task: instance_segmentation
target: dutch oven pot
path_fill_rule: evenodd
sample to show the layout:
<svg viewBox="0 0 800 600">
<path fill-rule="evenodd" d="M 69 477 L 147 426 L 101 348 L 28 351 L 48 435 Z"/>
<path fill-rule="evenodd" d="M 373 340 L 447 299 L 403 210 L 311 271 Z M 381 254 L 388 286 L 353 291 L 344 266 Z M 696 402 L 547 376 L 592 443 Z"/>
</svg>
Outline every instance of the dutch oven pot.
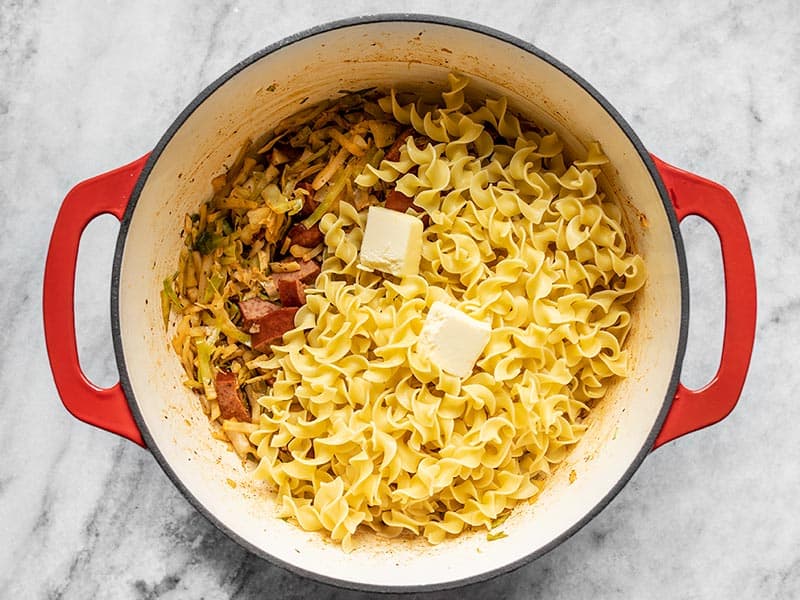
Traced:
<svg viewBox="0 0 800 600">
<path fill-rule="evenodd" d="M 65 406 L 77 418 L 145 445 L 186 498 L 223 532 L 254 553 L 305 576 L 344 587 L 386 591 L 440 589 L 482 580 L 515 568 L 545 553 L 577 531 L 615 496 L 652 449 L 679 436 L 719 421 L 733 409 L 743 386 L 754 339 L 756 304 L 754 268 L 744 223 L 731 193 L 716 184 L 673 167 L 649 154 L 624 119 L 595 89 L 564 65 L 528 43 L 481 26 L 439 17 L 394 15 L 342 21 L 294 35 L 244 60 L 205 89 L 179 116 L 150 154 L 118 169 L 78 184 L 66 197 L 54 225 L 44 278 L 44 315 L 47 346 L 55 382 Z M 182 218 L 211 193 L 210 182 L 248 137 L 256 138 L 286 116 L 344 90 L 392 86 L 426 92 L 442 86 L 450 70 L 470 75 L 475 94 L 507 97 L 514 111 L 558 133 L 573 153 L 598 139 L 610 160 L 603 187 L 622 204 L 634 246 L 647 263 L 648 281 L 635 305 L 628 347 L 633 358 L 631 375 L 614 388 L 591 415 L 590 428 L 534 504 L 520 505 L 503 526 L 508 537 L 489 542 L 484 531 L 467 533 L 433 547 L 423 539 L 388 540 L 368 534 L 358 538 L 359 547 L 349 555 L 319 534 L 306 532 L 274 516 L 275 500 L 266 490 L 251 481 L 239 458 L 210 436 L 210 428 L 195 396 L 182 385 L 182 370 L 164 332 L 158 296 L 162 280 L 176 268 Z M 75 343 L 73 293 L 77 252 L 82 230 L 93 218 L 108 212 L 122 221 L 113 263 L 111 294 L 113 343 L 121 382 L 108 389 L 97 389 L 81 372 Z M 678 223 L 688 215 L 699 215 L 716 229 L 721 243 L 725 281 L 725 324 L 721 364 L 713 381 L 701 390 L 688 390 L 678 382 L 686 342 L 689 304 L 685 258 Z"/>
</svg>

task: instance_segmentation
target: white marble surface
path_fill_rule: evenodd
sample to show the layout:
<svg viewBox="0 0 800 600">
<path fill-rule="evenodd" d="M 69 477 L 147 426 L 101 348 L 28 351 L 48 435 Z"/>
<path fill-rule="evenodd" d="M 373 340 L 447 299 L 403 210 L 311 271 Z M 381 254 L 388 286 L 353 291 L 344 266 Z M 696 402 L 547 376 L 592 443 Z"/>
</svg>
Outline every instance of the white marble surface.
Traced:
<svg viewBox="0 0 800 600">
<path fill-rule="evenodd" d="M 667 3 L 565 2 L 344 2 L 311 4 L 303 2 L 88 2 L 44 0 L 0 3 L 0 253 L 3 274 L 0 393 L 0 596 L 11 598 L 359 598 L 366 597 L 302 579 L 249 555 L 206 522 L 181 496 L 146 450 L 74 420 L 62 407 L 51 379 L 43 346 L 40 303 L 43 263 L 51 226 L 64 194 L 75 182 L 124 163 L 150 149 L 180 110 L 208 83 L 241 58 L 288 34 L 337 18 L 390 10 L 436 13 L 475 20 L 534 42 L 585 76 L 622 112 L 650 150 L 672 163 L 725 183 L 736 195 L 750 229 L 760 288 L 758 337 L 749 379 L 737 409 L 724 423 L 674 442 L 652 454 L 613 503 L 574 537 L 543 558 L 508 575 L 455 592 L 419 596 L 434 598 L 800 598 L 800 445 L 798 439 L 800 264 L 795 238 L 800 227 L 797 133 L 800 128 L 800 19 L 793 2 L 679 2 Z M 102 385 L 115 381 L 107 299 L 116 223 L 108 217 L 90 225 L 81 254 L 78 299 L 81 350 L 86 370 Z M 709 378 L 719 354 L 723 308 L 718 244 L 703 222 L 684 224 L 692 276 L 692 328 L 683 381 L 697 386 Z"/>
</svg>

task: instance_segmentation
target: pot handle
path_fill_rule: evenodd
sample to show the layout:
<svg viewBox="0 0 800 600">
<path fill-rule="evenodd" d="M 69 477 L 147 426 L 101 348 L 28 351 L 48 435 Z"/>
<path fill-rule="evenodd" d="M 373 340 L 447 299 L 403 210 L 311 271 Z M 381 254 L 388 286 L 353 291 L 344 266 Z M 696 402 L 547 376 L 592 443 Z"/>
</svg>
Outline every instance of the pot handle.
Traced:
<svg viewBox="0 0 800 600">
<path fill-rule="evenodd" d="M 682 220 L 689 215 L 696 215 L 708 221 L 716 231 L 720 239 L 725 285 L 725 319 L 723 343 L 719 368 L 712 380 L 700 390 L 691 390 L 679 383 L 670 411 L 654 444 L 654 449 L 683 435 L 713 424 L 725 418 L 735 407 L 744 384 L 753 348 L 756 323 L 756 283 L 752 253 L 743 218 L 734 198 L 728 190 L 716 183 L 672 166 L 653 156 L 656 166 L 667 189 L 678 219 Z"/>
<path fill-rule="evenodd" d="M 109 388 L 99 388 L 89 381 L 80 367 L 75 332 L 74 295 L 76 265 L 80 238 L 87 224 L 100 214 L 110 214 L 121 220 L 129 201 L 130 195 L 149 155 L 148 154 L 124 166 L 79 183 L 69 191 L 62 204 L 54 225 L 45 266 L 43 294 L 44 331 L 48 355 L 57 390 L 66 409 L 78 419 L 129 439 L 144 447 L 144 442 L 119 382 Z"/>
</svg>

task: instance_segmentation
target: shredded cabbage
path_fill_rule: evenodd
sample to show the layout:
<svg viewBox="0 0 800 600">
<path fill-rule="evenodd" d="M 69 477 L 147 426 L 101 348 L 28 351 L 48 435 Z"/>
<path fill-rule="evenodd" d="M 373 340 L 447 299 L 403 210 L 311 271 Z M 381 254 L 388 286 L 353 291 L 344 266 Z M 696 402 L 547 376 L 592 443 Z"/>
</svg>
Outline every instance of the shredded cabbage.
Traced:
<svg viewBox="0 0 800 600">
<path fill-rule="evenodd" d="M 273 376 L 262 353 L 254 350 L 238 304 L 253 298 L 279 302 L 279 292 L 273 274 L 298 272 L 301 261 L 314 260 L 320 263 L 325 259 L 323 243 L 311 249 L 292 243 L 286 232 L 297 222 L 310 229 L 341 202 L 349 202 L 361 210 L 377 198 L 353 182 L 369 163 L 376 167 L 401 127 L 392 114 L 381 109 L 376 90 L 353 92 L 311 106 L 283 120 L 257 140 L 244 140 L 228 169 L 211 180 L 212 195 L 198 204 L 197 212 L 183 216 L 182 227 L 185 246 L 179 255 L 177 272 L 164 280 L 160 295 L 164 326 L 169 330 L 171 313 L 174 317 L 171 342 L 186 372 L 185 385 L 198 393 L 204 411 L 218 428 L 215 435 L 230 442 L 242 457 L 255 448 L 247 438 L 253 426 L 222 419 L 214 381 L 218 372 L 237 372 L 242 400 L 248 404 L 254 423 L 262 412 L 256 399 L 268 391 Z"/>
</svg>

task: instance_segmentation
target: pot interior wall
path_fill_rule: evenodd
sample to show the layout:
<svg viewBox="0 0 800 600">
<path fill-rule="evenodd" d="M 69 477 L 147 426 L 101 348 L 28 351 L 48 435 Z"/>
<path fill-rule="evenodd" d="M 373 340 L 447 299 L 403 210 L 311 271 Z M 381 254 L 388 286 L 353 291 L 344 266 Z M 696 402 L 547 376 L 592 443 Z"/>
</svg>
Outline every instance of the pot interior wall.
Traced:
<svg viewBox="0 0 800 600">
<path fill-rule="evenodd" d="M 229 79 L 196 108 L 166 144 L 140 195 L 125 243 L 120 276 L 120 331 L 124 357 L 138 409 L 167 467 L 219 523 L 256 548 L 306 571 L 362 585 L 436 585 L 497 570 L 551 543 L 573 527 L 616 486 L 639 454 L 663 406 L 678 346 L 680 316 L 680 287 L 675 245 L 663 205 L 647 169 L 626 134 L 588 92 L 545 60 L 486 34 L 445 25 L 416 22 L 363 23 L 313 35 L 265 55 Z M 637 303 L 629 344 L 635 372 L 612 391 L 592 417 L 589 431 L 536 503 L 519 507 L 502 528 L 509 537 L 488 543 L 485 532 L 464 535 L 435 547 L 422 540 L 384 540 L 365 533 L 355 551 L 348 555 L 316 533 L 307 533 L 274 517 L 275 503 L 268 491 L 250 481 L 239 459 L 213 438 L 197 399 L 182 386 L 182 370 L 160 322 L 159 283 L 176 268 L 182 219 L 211 194 L 210 178 L 222 171 L 247 137 L 257 138 L 285 115 L 344 90 L 394 86 L 413 89 L 441 87 L 450 69 L 472 76 L 475 95 L 507 96 L 514 110 L 560 134 L 575 152 L 594 140 L 600 140 L 613 165 L 604 170 L 606 191 L 617 196 L 627 213 L 630 235 L 648 265 L 649 281 Z"/>
</svg>

